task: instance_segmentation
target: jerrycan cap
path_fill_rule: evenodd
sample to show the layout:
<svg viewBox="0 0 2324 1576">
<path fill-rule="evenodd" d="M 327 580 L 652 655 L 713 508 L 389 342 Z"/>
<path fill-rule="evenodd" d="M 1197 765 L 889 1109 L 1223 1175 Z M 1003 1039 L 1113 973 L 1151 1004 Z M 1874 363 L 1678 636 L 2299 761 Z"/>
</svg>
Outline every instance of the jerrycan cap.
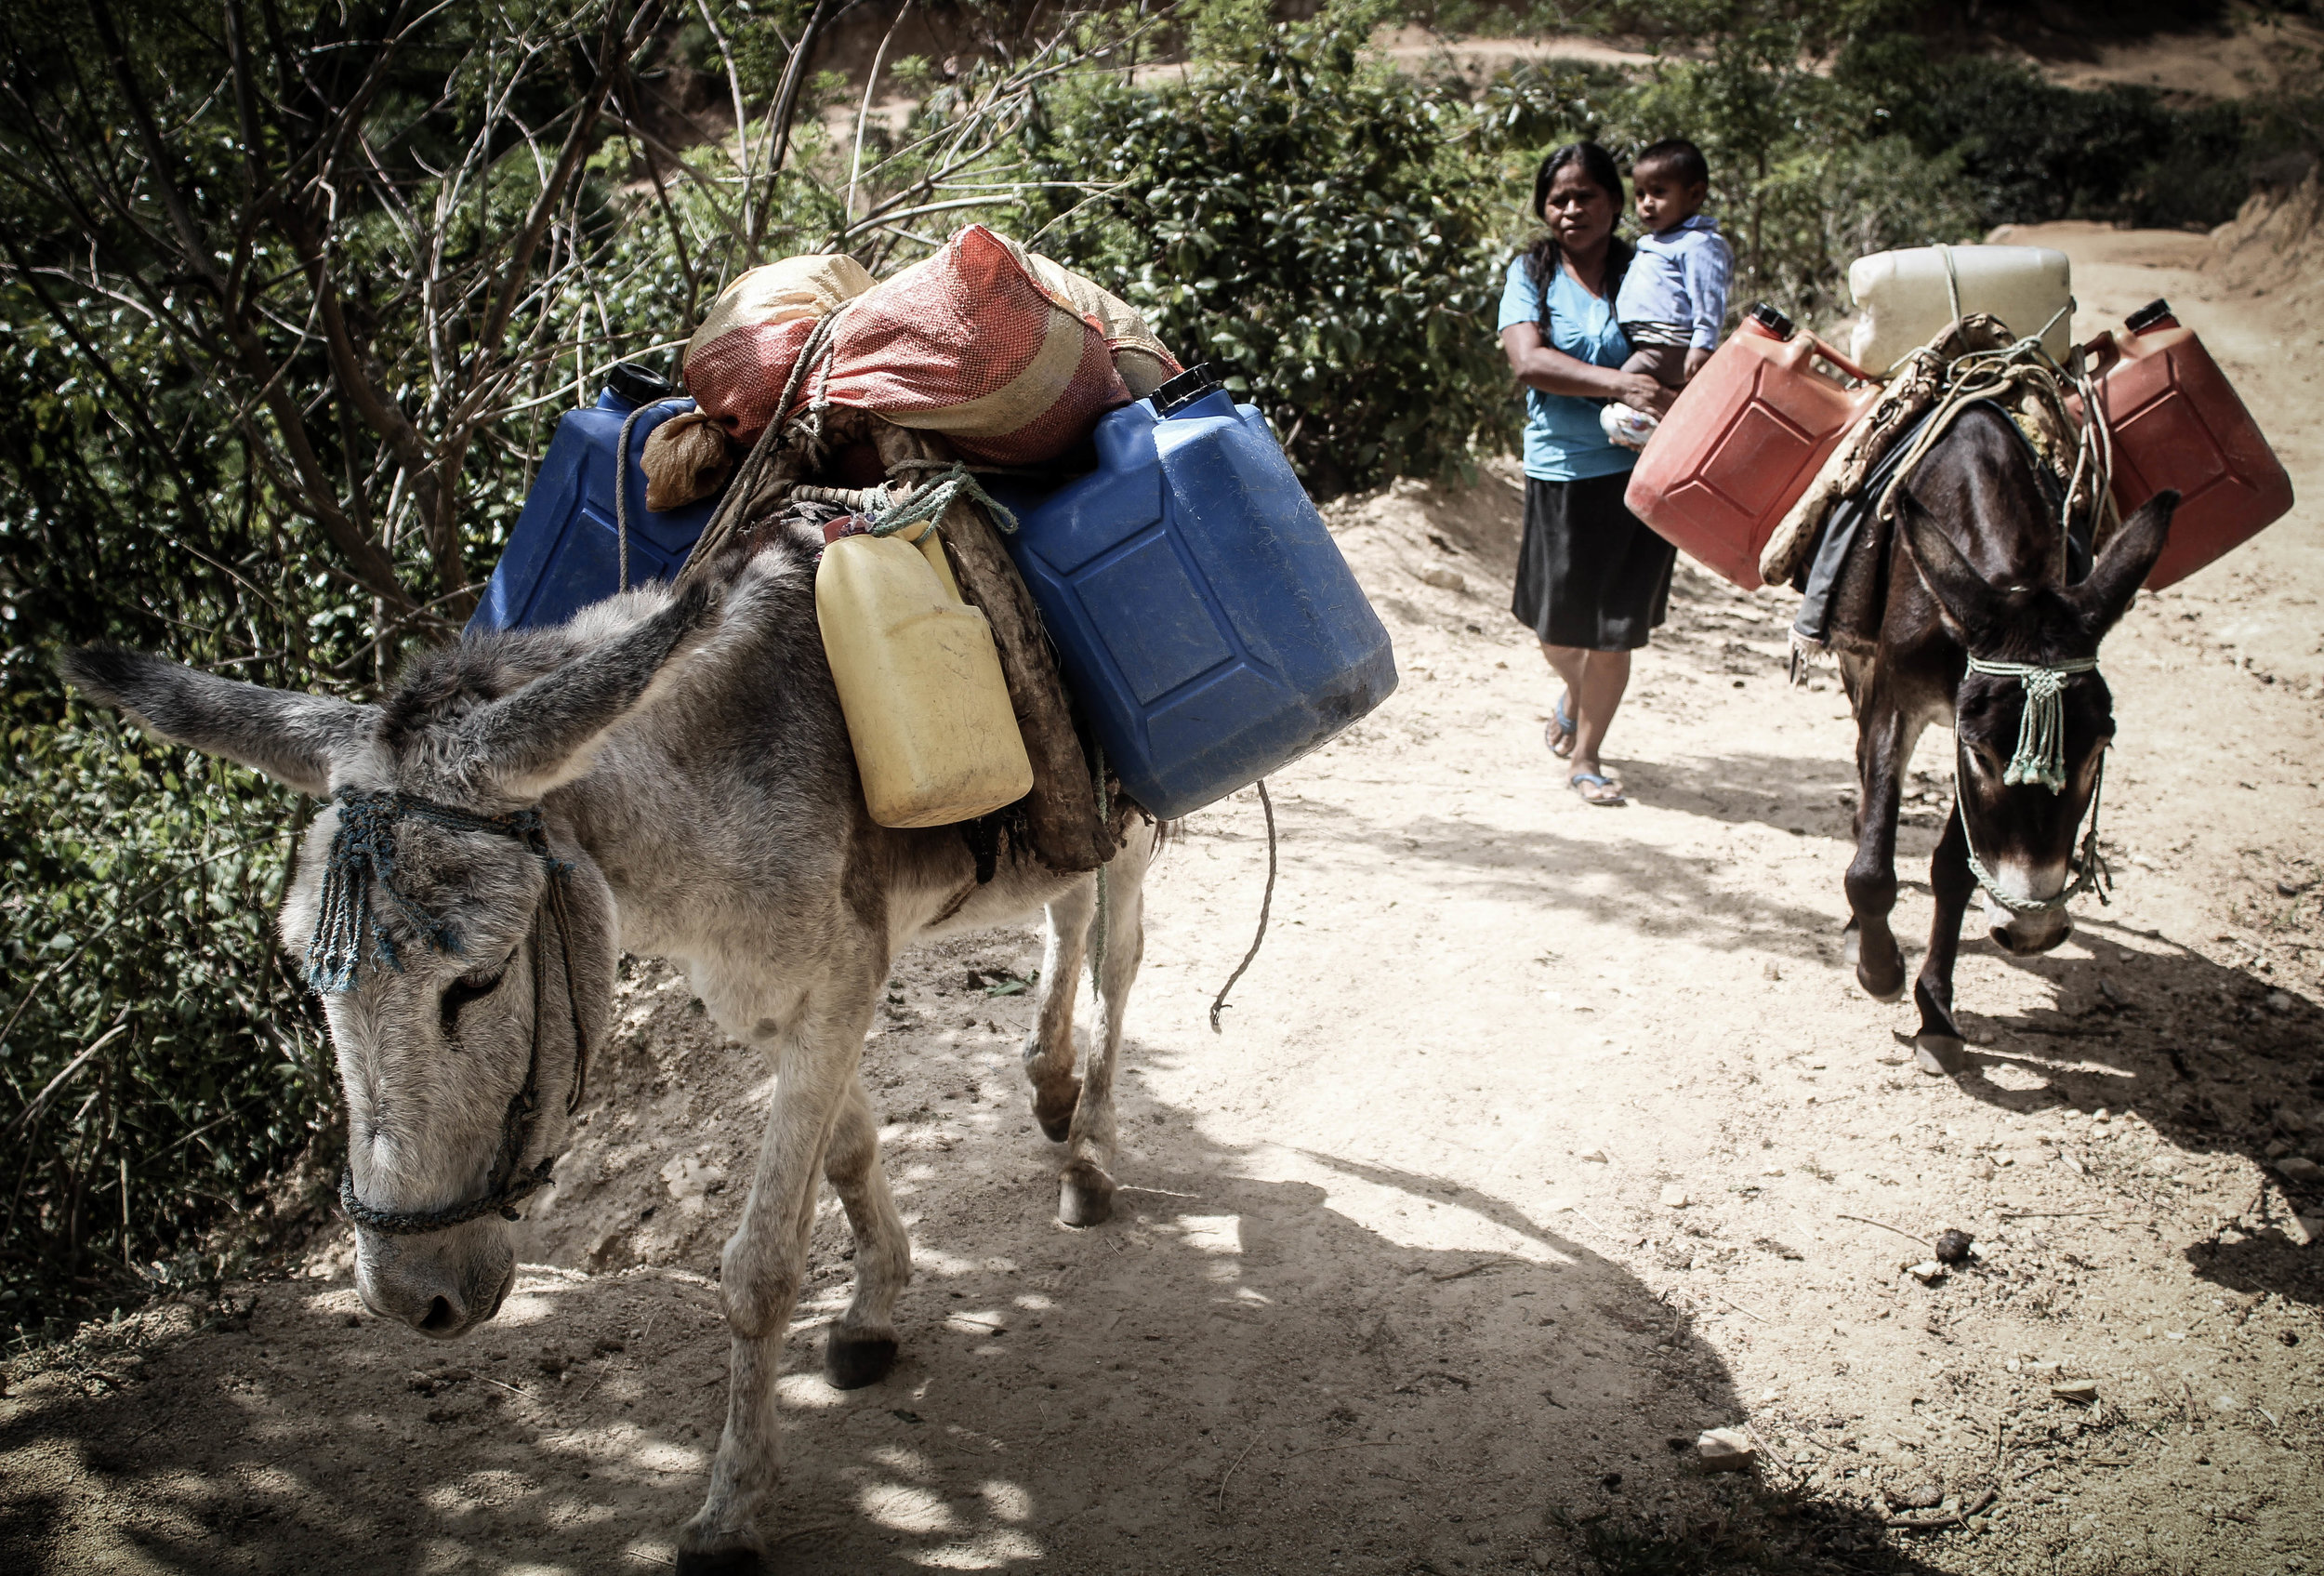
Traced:
<svg viewBox="0 0 2324 1576">
<path fill-rule="evenodd" d="M 1786 314 L 1764 301 L 1754 302 L 1748 315 L 1749 320 L 1778 339 L 1789 340 L 1795 332 L 1795 325 Z"/>
<path fill-rule="evenodd" d="M 2158 298 L 2125 319 L 2125 327 L 2133 336 L 2179 325 L 2166 299 Z"/>
<path fill-rule="evenodd" d="M 606 388 L 618 398 L 636 407 L 672 397 L 676 391 L 667 379 L 646 366 L 633 363 L 618 363 L 608 371 Z"/>
<path fill-rule="evenodd" d="M 1210 374 L 1208 364 L 1199 363 L 1159 385 L 1150 396 L 1157 416 L 1166 419 L 1175 416 L 1196 402 L 1220 390 L 1221 386 Z"/>
</svg>

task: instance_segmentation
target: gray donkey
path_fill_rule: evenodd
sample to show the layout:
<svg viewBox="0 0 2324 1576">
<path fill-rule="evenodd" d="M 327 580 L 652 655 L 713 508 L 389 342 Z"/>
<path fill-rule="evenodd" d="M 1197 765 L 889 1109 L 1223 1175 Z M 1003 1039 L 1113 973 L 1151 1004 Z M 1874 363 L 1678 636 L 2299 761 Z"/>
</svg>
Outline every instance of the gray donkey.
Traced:
<svg viewBox="0 0 2324 1576">
<path fill-rule="evenodd" d="M 984 884 L 957 829 L 890 830 L 869 821 L 815 620 L 811 534 L 791 532 L 706 583 L 631 591 L 552 629 L 469 639 L 418 659 L 383 706 L 262 688 L 126 651 L 84 648 L 63 659 L 68 678 L 161 736 L 239 762 L 329 802 L 306 835 L 280 927 L 322 990 L 349 1111 L 349 1161 L 341 1199 L 358 1227 L 357 1285 L 366 1305 L 439 1339 L 464 1334 L 495 1314 L 516 1274 L 508 1222 L 564 1146 L 589 1058 L 610 1021 L 618 950 L 678 960 L 723 1031 L 765 1049 L 777 1084 L 749 1197 L 721 1261 L 721 1300 L 732 1334 L 730 1403 L 706 1503 L 680 1537 L 680 1570 L 756 1569 L 760 1547 L 753 1522 L 778 1476 L 775 1392 L 783 1339 L 806 1267 L 819 1169 L 842 1199 L 856 1245 L 854 1297 L 828 1333 L 825 1369 L 840 1388 L 875 1383 L 894 1361 L 893 1305 L 909 1275 L 909 1242 L 881 1171 L 859 1057 L 893 958 L 915 940 L 990 926 L 1047 904 L 1049 926 L 1036 1027 L 1024 1055 L 1043 1131 L 1068 1146 L 1058 1212 L 1069 1225 L 1100 1224 L 1111 1213 L 1114 1072 L 1125 1002 L 1142 958 L 1142 881 L 1161 828 L 1137 823 L 1101 876 L 1061 877 L 1011 851 Z M 1102 977 L 1087 1068 L 1076 1079 L 1071 1015 L 1094 920 Z"/>
</svg>

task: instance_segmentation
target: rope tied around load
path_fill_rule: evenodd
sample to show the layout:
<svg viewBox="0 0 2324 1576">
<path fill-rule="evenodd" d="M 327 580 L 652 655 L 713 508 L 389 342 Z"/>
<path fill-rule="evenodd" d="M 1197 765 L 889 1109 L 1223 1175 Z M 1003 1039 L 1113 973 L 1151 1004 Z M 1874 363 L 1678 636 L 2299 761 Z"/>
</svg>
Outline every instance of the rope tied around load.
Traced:
<svg viewBox="0 0 2324 1576">
<path fill-rule="evenodd" d="M 433 950 L 453 955 L 463 949 L 456 929 L 405 894 L 397 883 L 396 822 L 415 818 L 450 830 L 487 832 L 515 838 L 544 861 L 553 878 L 563 867 L 548 854 L 539 810 L 528 809 L 499 815 L 478 814 L 394 790 L 365 791 L 343 787 L 335 796 L 338 817 L 318 896 L 319 920 L 306 953 L 305 978 L 316 990 L 335 994 L 353 988 L 363 958 L 366 937 L 375 960 L 400 973 L 404 968 L 393 938 L 375 909 L 374 891 L 384 895 L 390 907 Z"/>
<path fill-rule="evenodd" d="M 2004 785 L 2037 784 L 2054 793 L 2062 792 L 2066 782 L 2064 761 L 2064 690 L 2070 676 L 2095 671 L 2099 665 L 2095 657 L 2069 660 L 2053 664 L 2028 664 L 1986 660 L 1971 656 L 1967 665 L 1971 671 L 2020 681 L 2026 700 L 2015 750 L 2004 772 Z"/>
<path fill-rule="evenodd" d="M 955 501 L 965 498 L 984 508 L 997 529 L 1014 535 L 1019 523 L 1013 512 L 995 499 L 975 479 L 964 463 L 956 461 L 906 492 L 900 500 L 881 503 L 875 511 L 870 535 L 883 537 L 923 522 L 938 522 Z M 897 469 L 933 470 L 943 462 L 905 461 Z M 892 489 L 880 489 L 882 500 L 892 497 Z"/>
</svg>

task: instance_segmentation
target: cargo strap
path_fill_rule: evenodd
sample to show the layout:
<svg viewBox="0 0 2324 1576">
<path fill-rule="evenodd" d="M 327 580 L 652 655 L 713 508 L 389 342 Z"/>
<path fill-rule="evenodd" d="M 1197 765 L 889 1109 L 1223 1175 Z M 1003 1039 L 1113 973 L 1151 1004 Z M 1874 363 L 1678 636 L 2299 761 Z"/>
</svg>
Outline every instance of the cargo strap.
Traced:
<svg viewBox="0 0 2324 1576">
<path fill-rule="evenodd" d="M 1015 514 L 990 496 L 971 473 L 965 463 L 927 460 L 905 460 L 893 469 L 942 472 L 925 480 L 891 505 L 884 502 L 891 490 L 881 489 L 883 505 L 876 510 L 872 535 L 884 536 L 924 521 L 936 522 L 957 499 L 965 497 L 984 507 L 996 528 L 1010 535 L 1019 529 Z"/>
<path fill-rule="evenodd" d="M 1214 1033 L 1221 1032 L 1220 1016 L 1227 1002 L 1228 995 L 1254 960 L 1262 945 L 1267 930 L 1277 873 L 1277 829 L 1265 780 L 1261 778 L 1256 785 L 1265 821 L 1268 842 L 1268 869 L 1258 926 L 1252 943 L 1212 1002 L 1208 1014 L 1209 1026 Z"/>
</svg>

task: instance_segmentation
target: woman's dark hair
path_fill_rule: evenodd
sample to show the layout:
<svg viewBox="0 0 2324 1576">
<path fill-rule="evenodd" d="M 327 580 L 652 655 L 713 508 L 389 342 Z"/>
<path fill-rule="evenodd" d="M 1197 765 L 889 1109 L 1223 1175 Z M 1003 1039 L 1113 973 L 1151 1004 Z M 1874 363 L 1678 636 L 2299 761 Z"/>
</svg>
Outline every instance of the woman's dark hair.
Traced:
<svg viewBox="0 0 2324 1576">
<path fill-rule="evenodd" d="M 1618 217 L 1625 206 L 1624 184 L 1618 166 L 1609 152 L 1594 141 L 1584 140 L 1563 145 L 1548 154 L 1539 166 L 1534 184 L 1531 209 L 1537 219 L 1546 219 L 1546 204 L 1557 174 L 1568 166 L 1578 164 L 1584 176 L 1609 194 Z M 1549 284 L 1563 257 L 1553 231 L 1546 230 L 1525 253 L 1529 273 L 1542 298 L 1542 323 L 1547 325 Z M 1618 290 L 1632 257 L 1632 247 L 1618 234 L 1610 235 L 1604 288 L 1609 301 Z"/>
</svg>

